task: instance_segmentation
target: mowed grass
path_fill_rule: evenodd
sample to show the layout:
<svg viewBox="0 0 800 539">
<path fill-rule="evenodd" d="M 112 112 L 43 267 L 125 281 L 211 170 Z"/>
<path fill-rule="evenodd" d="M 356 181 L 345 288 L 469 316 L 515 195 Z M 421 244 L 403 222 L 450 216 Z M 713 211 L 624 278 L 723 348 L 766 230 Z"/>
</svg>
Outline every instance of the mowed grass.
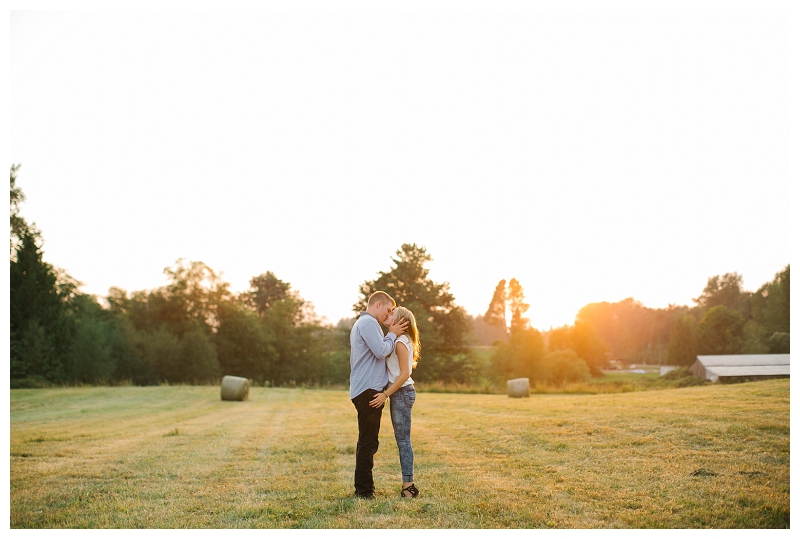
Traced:
<svg viewBox="0 0 800 539">
<path fill-rule="evenodd" d="M 412 438 L 416 457 L 416 482 L 422 493 L 416 500 L 400 500 L 399 462 L 387 409 L 384 413 L 375 469 L 377 500 L 359 500 L 352 498 L 356 415 L 346 391 L 252 388 L 249 402 L 221 402 L 218 387 L 198 386 L 11 390 L 10 524 L 12 528 L 729 528 L 778 528 L 789 527 L 789 380 L 603 395 L 534 395 L 522 400 L 504 396 L 419 393 L 415 406 Z"/>
</svg>

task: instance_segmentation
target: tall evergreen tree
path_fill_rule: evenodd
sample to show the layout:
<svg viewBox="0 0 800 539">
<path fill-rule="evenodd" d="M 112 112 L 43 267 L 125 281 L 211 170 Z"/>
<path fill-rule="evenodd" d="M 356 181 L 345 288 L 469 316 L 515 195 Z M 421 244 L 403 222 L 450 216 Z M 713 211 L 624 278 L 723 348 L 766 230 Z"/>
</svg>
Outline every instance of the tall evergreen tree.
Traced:
<svg viewBox="0 0 800 539">
<path fill-rule="evenodd" d="M 25 233 L 31 231 L 25 219 L 20 214 L 20 204 L 25 200 L 25 196 L 21 188 L 16 184 L 17 178 L 17 173 L 21 165 L 20 164 L 14 165 L 12 163 L 10 171 L 10 253 L 12 258 L 21 239 Z"/>
<path fill-rule="evenodd" d="M 519 282 L 513 277 L 508 284 L 507 299 L 511 315 L 510 328 L 511 333 L 522 331 L 528 326 L 528 320 L 524 318 L 524 314 L 531 305 L 525 303 L 523 289 Z"/>
<path fill-rule="evenodd" d="M 10 286 L 9 295 L 10 331 L 12 355 L 12 377 L 36 376 L 51 381 L 62 381 L 68 376 L 65 368 L 67 349 L 69 345 L 69 330 L 63 315 L 63 304 L 57 288 L 57 277 L 54 268 L 43 260 L 38 233 L 30 230 L 24 230 L 17 246 L 15 256 L 10 263 Z"/>
<path fill-rule="evenodd" d="M 502 279 L 498 283 L 495 289 L 487 311 L 483 318 L 486 323 L 495 326 L 503 328 L 504 331 L 507 331 L 506 305 L 506 280 Z"/>
</svg>

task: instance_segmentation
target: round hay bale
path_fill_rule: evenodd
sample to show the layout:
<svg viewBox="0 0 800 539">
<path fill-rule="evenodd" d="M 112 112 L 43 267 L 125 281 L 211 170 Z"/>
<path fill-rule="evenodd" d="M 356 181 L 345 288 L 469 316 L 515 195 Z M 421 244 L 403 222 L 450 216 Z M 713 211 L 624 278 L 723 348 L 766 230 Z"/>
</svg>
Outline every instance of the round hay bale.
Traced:
<svg viewBox="0 0 800 539">
<path fill-rule="evenodd" d="M 530 386 L 528 378 L 517 378 L 519 379 L 507 380 L 507 386 L 508 396 L 514 398 L 530 397 Z"/>
<path fill-rule="evenodd" d="M 242 401 L 247 400 L 249 393 L 249 380 L 245 378 L 227 375 L 223 377 L 221 384 L 221 399 L 224 401 Z"/>
</svg>

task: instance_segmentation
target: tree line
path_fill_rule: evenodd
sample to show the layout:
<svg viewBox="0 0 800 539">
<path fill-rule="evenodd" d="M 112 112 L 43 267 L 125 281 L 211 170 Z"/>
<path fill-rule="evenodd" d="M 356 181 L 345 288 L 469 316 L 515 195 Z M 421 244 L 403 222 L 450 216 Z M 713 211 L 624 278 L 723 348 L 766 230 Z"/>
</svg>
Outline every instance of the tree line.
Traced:
<svg viewBox="0 0 800 539">
<path fill-rule="evenodd" d="M 250 290 L 235 295 L 217 273 L 203 262 L 180 260 L 165 270 L 169 283 L 157 289 L 130 292 L 112 287 L 102 306 L 98 298 L 79 292 L 81 282 L 43 260 L 42 233 L 20 215 L 20 204 L 26 199 L 16 180 L 19 165 L 11 166 L 10 369 L 12 386 L 19 387 L 52 384 L 95 383 L 129 383 L 138 384 L 214 382 L 223 374 L 238 374 L 252 379 L 256 383 L 277 385 L 298 382 L 322 382 L 340 378 L 350 367 L 335 360 L 335 347 L 327 344 L 337 338 L 334 329 L 322 327 L 299 294 L 269 271 L 250 279 Z"/>
<path fill-rule="evenodd" d="M 695 361 L 697 355 L 789 353 L 790 345 L 789 327 L 790 315 L 790 267 L 788 265 L 754 292 L 743 290 L 742 276 L 737 273 L 729 273 L 709 278 L 701 294 L 693 300 L 694 306 L 670 306 L 664 309 L 649 309 L 631 298 L 615 303 L 593 303 L 582 308 L 577 315 L 576 322 L 585 322 L 594 326 L 609 349 L 610 357 L 637 363 L 647 363 L 689 366 Z"/>
<path fill-rule="evenodd" d="M 753 293 L 742 290 L 742 278 L 737 272 L 710 278 L 701 295 L 695 299 L 696 306 L 674 321 L 667 351 L 669 363 L 680 365 L 689 365 L 697 354 L 770 354 L 790 352 L 790 268 L 788 264 L 783 270 L 777 273 L 772 281 L 766 283 Z"/>
<path fill-rule="evenodd" d="M 10 176 L 10 370 L 12 387 L 84 383 L 128 383 L 139 384 L 216 382 L 223 374 L 243 375 L 259 385 L 329 384 L 346 385 L 349 379 L 349 331 L 356 317 L 325 325 L 299 293 L 269 270 L 250 279 L 248 290 L 235 294 L 219 274 L 202 262 L 179 259 L 164 270 L 169 284 L 152 290 L 128 291 L 112 287 L 104 299 L 80 292 L 81 282 L 43 260 L 43 233 L 19 214 L 25 195 L 17 184 L 18 165 L 13 165 Z M 529 307 L 519 280 L 499 281 L 485 314 L 473 318 L 457 303 L 447 284 L 431 281 L 426 266 L 433 259 L 423 246 L 404 243 L 391 259 L 393 266 L 359 287 L 353 315 L 365 310 L 367 298 L 376 290 L 384 290 L 415 313 L 423 345 L 419 367 L 412 376 L 419 382 L 503 385 L 507 379 L 524 376 L 543 383 L 560 383 L 600 376 L 613 360 L 689 366 L 697 354 L 748 353 L 789 353 L 789 266 L 755 292 L 744 291 L 738 273 L 712 277 L 693 307 L 675 306 L 651 310 L 631 298 L 615 303 L 591 303 L 580 310 L 573 325 L 541 332 L 531 327 L 525 315 Z M 492 344 L 489 354 L 474 344 Z"/>
<path fill-rule="evenodd" d="M 502 373 L 506 378 L 525 377 L 544 383 L 560 383 L 587 379 L 592 376 L 602 376 L 604 371 L 615 364 L 623 365 L 641 363 L 681 366 L 690 366 L 698 355 L 790 353 L 790 269 L 788 265 L 753 293 L 743 289 L 741 275 L 732 273 L 711 277 L 692 307 L 671 305 L 663 309 L 649 309 L 631 297 L 615 303 L 606 302 L 592 303 L 580 309 L 573 324 L 541 332 L 530 327 L 524 317 L 528 307 L 520 283 L 515 279 L 498 282 L 486 314 L 474 318 L 475 335 L 482 344 L 493 343 L 494 350 L 486 367 L 496 375 Z"/>
<path fill-rule="evenodd" d="M 215 382 L 224 374 L 243 376 L 263 385 L 326 384 L 347 384 L 349 380 L 349 331 L 356 318 L 342 320 L 334 326 L 322 324 L 311 307 L 292 286 L 269 271 L 252 278 L 247 291 L 235 294 L 217 272 L 200 261 L 178 260 L 164 271 L 169 281 L 164 287 L 130 292 L 112 287 L 104 299 L 80 292 L 80 281 L 43 260 L 43 233 L 20 215 L 20 204 L 26 199 L 16 180 L 19 165 L 11 166 L 10 319 L 10 370 L 12 387 L 34 387 L 48 384 L 107 383 L 159 384 Z M 397 252 L 391 269 L 360 285 L 353 313 L 365 310 L 367 297 L 377 289 L 386 290 L 416 313 L 420 331 L 425 337 L 425 368 L 415 375 L 416 380 L 467 380 L 459 367 L 470 354 L 470 317 L 456 303 L 447 283 L 433 283 L 424 265 L 431 260 L 424 247 L 406 243 Z"/>
</svg>

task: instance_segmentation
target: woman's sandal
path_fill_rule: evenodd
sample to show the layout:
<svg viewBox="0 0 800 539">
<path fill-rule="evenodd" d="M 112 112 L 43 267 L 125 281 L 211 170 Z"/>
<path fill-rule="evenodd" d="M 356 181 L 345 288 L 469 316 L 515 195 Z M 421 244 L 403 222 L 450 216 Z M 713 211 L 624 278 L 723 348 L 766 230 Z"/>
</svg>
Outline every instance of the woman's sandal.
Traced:
<svg viewBox="0 0 800 539">
<path fill-rule="evenodd" d="M 400 494 L 401 498 L 415 498 L 419 495 L 419 491 L 415 486 L 414 484 L 411 485 L 402 489 Z M 405 493 L 406 491 L 410 493 L 410 496 L 407 496 Z"/>
</svg>

